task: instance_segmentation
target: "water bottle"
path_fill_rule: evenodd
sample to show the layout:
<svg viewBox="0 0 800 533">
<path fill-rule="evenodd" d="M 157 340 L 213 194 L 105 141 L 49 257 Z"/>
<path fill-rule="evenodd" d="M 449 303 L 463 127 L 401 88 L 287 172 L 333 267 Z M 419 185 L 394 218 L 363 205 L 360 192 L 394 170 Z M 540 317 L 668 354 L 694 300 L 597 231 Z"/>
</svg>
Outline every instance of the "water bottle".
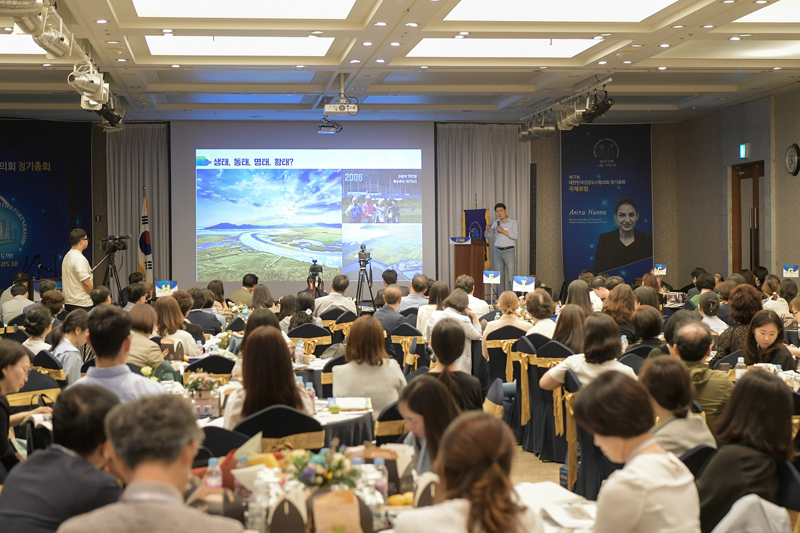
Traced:
<svg viewBox="0 0 800 533">
<path fill-rule="evenodd" d="M 312 382 L 306 382 L 305 387 L 305 392 L 307 393 L 311 400 L 311 401 L 313 405 L 316 401 L 316 393 Z"/>
<path fill-rule="evenodd" d="M 242 503 L 246 504 L 248 498 L 251 492 L 234 476 L 234 494 L 239 497 Z M 247 467 L 247 456 L 239 456 L 237 462 L 236 469 L 239 469 Z"/>
<path fill-rule="evenodd" d="M 738 357 L 737 363 L 735 367 L 735 379 L 738 383 L 738 380 L 744 375 L 747 370 L 747 368 L 745 364 L 744 357 Z"/>
<path fill-rule="evenodd" d="M 780 374 L 782 371 L 782 365 L 780 364 L 776 364 L 774 365 L 776 369 L 776 374 Z"/>
<path fill-rule="evenodd" d="M 196 340 L 196 346 L 197 344 L 196 352 L 196 356 L 199 357 L 203 357 L 204 353 L 204 351 L 203 342 L 200 340 Z"/>
<path fill-rule="evenodd" d="M 622 335 L 621 338 L 622 347 L 622 351 L 623 355 L 627 350 L 628 346 L 628 340 L 626 335 Z"/>
<path fill-rule="evenodd" d="M 298 341 L 295 347 L 294 355 L 295 363 L 298 364 L 302 364 L 303 360 L 304 352 L 304 344 L 302 340 L 298 340 Z"/>
<path fill-rule="evenodd" d="M 384 458 L 375 458 L 373 462 L 376 471 L 374 487 L 381 495 L 383 497 L 384 505 L 388 500 L 388 471 L 386 468 Z"/>
<path fill-rule="evenodd" d="M 254 489 L 247 501 L 247 508 L 245 514 L 246 530 L 256 531 L 260 533 L 265 533 L 267 525 L 266 522 L 266 514 L 268 510 L 268 503 L 266 500 L 267 484 L 263 478 L 256 477 L 254 484 Z"/>
<path fill-rule="evenodd" d="M 213 489 L 221 489 L 223 485 L 222 474 L 218 458 L 215 457 L 208 460 L 208 466 L 203 480 L 206 487 Z"/>
<path fill-rule="evenodd" d="M 247 321 L 250 313 L 250 309 L 246 307 L 243 311 L 242 316 L 243 314 L 243 319 L 246 323 Z"/>
<path fill-rule="evenodd" d="M 499 320 L 501 317 L 501 313 L 498 309 L 495 314 L 495 320 Z"/>
<path fill-rule="evenodd" d="M 298 385 L 300 388 L 304 388 L 303 383 L 304 383 L 303 378 L 302 376 L 296 376 L 296 381 Z"/>
</svg>

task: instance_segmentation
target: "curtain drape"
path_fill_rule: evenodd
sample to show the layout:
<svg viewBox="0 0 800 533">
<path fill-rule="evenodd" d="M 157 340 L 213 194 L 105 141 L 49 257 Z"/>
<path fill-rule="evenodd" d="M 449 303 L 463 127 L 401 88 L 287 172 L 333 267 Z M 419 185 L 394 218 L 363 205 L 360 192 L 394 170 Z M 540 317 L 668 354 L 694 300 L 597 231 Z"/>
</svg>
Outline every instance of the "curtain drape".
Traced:
<svg viewBox="0 0 800 533">
<path fill-rule="evenodd" d="M 143 187 L 147 188 L 149 203 L 149 226 L 153 251 L 154 280 L 168 280 L 170 271 L 170 182 L 169 125 L 165 123 L 153 124 L 125 124 L 124 130 L 108 135 L 106 148 L 107 164 L 109 233 L 113 235 L 129 234 L 133 236 L 128 250 L 117 252 L 116 259 L 122 287 L 127 286 L 127 275 L 137 270 L 138 257 L 137 252 L 144 193 Z"/>
<path fill-rule="evenodd" d="M 462 236 L 462 211 L 475 201 L 489 210 L 491 222 L 495 219 L 493 207 L 498 201 L 506 204 L 510 218 L 516 219 L 519 224 L 519 237 L 517 241 L 516 266 L 516 275 L 529 275 L 530 231 L 531 226 L 529 204 L 531 152 L 529 143 L 519 142 L 517 138 L 520 126 L 512 124 L 460 124 L 438 123 L 436 129 L 438 217 L 438 279 L 445 280 L 453 289 L 453 246 L 450 241 L 450 236 Z M 490 259 L 494 247 L 490 241 Z"/>
</svg>

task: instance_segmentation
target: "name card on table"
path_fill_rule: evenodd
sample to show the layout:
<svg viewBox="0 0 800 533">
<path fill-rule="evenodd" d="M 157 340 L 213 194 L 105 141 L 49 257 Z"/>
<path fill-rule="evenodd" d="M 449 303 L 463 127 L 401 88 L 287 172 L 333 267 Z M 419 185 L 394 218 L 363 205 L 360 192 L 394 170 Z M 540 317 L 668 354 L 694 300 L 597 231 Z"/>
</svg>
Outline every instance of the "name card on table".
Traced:
<svg viewBox="0 0 800 533">
<path fill-rule="evenodd" d="M 518 276 L 514 276 L 512 290 L 515 292 L 531 292 L 535 290 L 535 277 Z"/>
<path fill-rule="evenodd" d="M 500 276 L 500 271 L 483 271 L 483 280 L 484 284 L 500 284 L 501 281 Z"/>
<path fill-rule="evenodd" d="M 800 265 L 783 265 L 783 277 L 795 278 L 800 277 Z"/>
<path fill-rule="evenodd" d="M 170 296 L 174 292 L 178 290 L 178 281 L 155 281 L 155 289 L 156 297 L 161 297 Z"/>
<path fill-rule="evenodd" d="M 667 273 L 667 265 L 665 264 L 655 264 L 653 272 L 653 274 L 658 276 L 659 275 L 665 276 Z"/>
</svg>

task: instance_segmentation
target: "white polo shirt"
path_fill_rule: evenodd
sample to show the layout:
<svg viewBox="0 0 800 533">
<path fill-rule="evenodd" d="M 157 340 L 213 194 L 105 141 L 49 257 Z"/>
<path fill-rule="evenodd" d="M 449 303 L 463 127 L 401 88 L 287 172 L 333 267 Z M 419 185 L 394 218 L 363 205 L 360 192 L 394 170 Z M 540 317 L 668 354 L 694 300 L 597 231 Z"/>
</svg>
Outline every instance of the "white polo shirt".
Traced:
<svg viewBox="0 0 800 533">
<path fill-rule="evenodd" d="M 90 296 L 85 290 L 81 282 L 87 279 L 91 281 L 92 277 L 91 267 L 88 261 L 81 252 L 76 249 L 71 249 L 65 256 L 62 263 L 62 286 L 66 304 L 84 307 L 92 307 L 93 303 Z"/>
</svg>

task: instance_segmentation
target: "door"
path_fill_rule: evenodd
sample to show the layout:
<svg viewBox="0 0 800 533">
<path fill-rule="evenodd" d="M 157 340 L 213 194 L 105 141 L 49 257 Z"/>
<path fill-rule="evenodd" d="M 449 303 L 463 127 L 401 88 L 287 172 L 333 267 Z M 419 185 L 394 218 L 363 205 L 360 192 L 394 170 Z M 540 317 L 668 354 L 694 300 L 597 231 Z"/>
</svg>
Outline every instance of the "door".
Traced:
<svg viewBox="0 0 800 533">
<path fill-rule="evenodd" d="M 732 211 L 731 215 L 732 225 L 732 271 L 737 272 L 744 268 L 752 270 L 760 264 L 760 239 L 762 215 L 759 206 L 759 192 L 760 180 L 764 175 L 764 161 L 759 161 L 732 166 Z"/>
</svg>

